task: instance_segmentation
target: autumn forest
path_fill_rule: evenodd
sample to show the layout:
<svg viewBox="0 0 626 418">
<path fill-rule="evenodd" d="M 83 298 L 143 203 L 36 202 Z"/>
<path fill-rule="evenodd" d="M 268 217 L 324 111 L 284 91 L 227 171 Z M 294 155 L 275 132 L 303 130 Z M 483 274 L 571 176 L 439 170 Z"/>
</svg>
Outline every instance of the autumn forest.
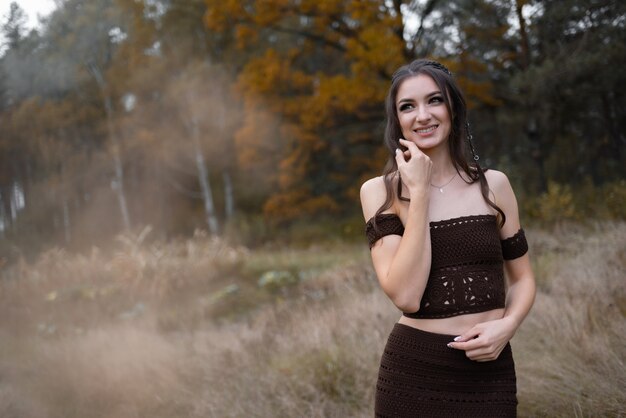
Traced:
<svg viewBox="0 0 626 418">
<path fill-rule="evenodd" d="M 626 95 L 626 2 L 603 0 L 464 0 L 455 2 L 431 0 L 63 0 L 37 30 L 26 31 L 24 13 L 15 2 L 0 23 L 5 42 L 0 51 L 0 247 L 7 258 L 56 245 L 77 249 L 105 240 L 122 231 L 140 229 L 149 224 L 160 238 L 191 234 L 198 228 L 248 246 L 276 239 L 277 233 L 299 229 L 305 238 L 315 236 L 317 230 L 363 239 L 358 193 L 361 182 L 380 173 L 388 155 L 382 144 L 383 101 L 393 69 L 417 57 L 432 57 L 447 65 L 458 79 L 470 103 L 470 119 L 482 165 L 507 171 L 522 203 L 522 215 L 527 221 L 553 222 L 565 219 L 623 219 L 626 215 Z"/>
<path fill-rule="evenodd" d="M 381 353 L 400 312 L 381 287 L 367 243 L 359 195 L 363 181 L 381 174 L 389 154 L 383 144 L 384 98 L 396 67 L 425 56 L 447 65 L 465 92 L 476 150 L 483 166 L 506 171 L 517 196 L 537 289 L 534 306 L 511 340 L 515 359 L 519 417 L 626 417 L 626 339 L 626 12 L 626 1 L 604 0 L 55 0 L 56 9 L 31 30 L 26 13 L 15 1 L 0 21 L 0 417 L 58 418 L 285 417 L 336 418 L 372 416 Z"/>
</svg>

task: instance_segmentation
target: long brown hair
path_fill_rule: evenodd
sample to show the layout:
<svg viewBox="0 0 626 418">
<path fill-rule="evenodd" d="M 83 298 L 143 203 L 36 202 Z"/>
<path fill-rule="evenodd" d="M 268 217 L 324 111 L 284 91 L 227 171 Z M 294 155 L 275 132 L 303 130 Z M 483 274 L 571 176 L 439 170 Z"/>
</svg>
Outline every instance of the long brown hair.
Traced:
<svg viewBox="0 0 626 418">
<path fill-rule="evenodd" d="M 402 133 L 396 110 L 397 92 L 402 82 L 408 78 L 423 74 L 432 78 L 442 93 L 444 101 L 451 119 L 451 128 L 448 140 L 449 151 L 457 173 L 464 172 L 470 180 L 469 185 L 479 180 L 482 195 L 487 204 L 498 212 L 501 228 L 507 219 L 504 213 L 489 197 L 489 187 L 484 173 L 487 169 L 481 169 L 476 156 L 472 163 L 468 163 L 466 141 L 470 146 L 473 155 L 473 146 L 470 142 L 467 119 L 467 107 L 465 99 L 458 85 L 447 68 L 438 62 L 424 59 L 419 59 L 397 69 L 392 77 L 390 87 L 385 101 L 386 123 L 384 135 L 384 142 L 389 152 L 389 156 L 383 171 L 383 178 L 386 190 L 386 200 L 376 213 L 372 223 L 377 231 L 376 216 L 389 208 L 396 197 L 405 201 L 411 200 L 401 195 L 402 185 L 395 157 L 395 151 L 398 147 L 404 152 L 407 148 L 399 143 Z M 398 176 L 397 191 L 393 189 L 392 180 L 395 172 Z"/>
</svg>

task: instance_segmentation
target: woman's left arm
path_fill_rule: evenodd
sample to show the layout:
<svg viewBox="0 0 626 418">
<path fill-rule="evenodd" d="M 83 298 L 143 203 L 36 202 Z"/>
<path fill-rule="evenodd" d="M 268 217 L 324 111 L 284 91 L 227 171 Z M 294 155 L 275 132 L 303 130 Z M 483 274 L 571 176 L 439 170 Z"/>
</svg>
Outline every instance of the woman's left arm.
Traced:
<svg viewBox="0 0 626 418">
<path fill-rule="evenodd" d="M 511 260 L 505 260 L 504 264 L 509 283 L 504 314 L 501 319 L 479 323 L 458 337 L 447 346 L 451 348 L 464 350 L 468 358 L 477 361 L 488 361 L 495 360 L 515 333 L 530 310 L 534 301 L 536 290 L 534 276 L 531 266 L 528 251 L 521 256 Z M 484 174 L 489 174 L 487 178 L 496 202 L 506 215 L 506 221 L 500 232 L 500 238 L 505 239 L 513 236 L 519 231 L 520 225 L 518 207 L 516 199 L 508 178 L 501 172 L 490 170 Z"/>
</svg>

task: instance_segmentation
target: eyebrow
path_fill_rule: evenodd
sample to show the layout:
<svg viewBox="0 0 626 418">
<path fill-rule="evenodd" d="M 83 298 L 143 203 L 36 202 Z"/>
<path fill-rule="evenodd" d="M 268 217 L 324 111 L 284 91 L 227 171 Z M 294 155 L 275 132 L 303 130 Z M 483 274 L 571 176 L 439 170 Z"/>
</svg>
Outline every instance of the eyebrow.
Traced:
<svg viewBox="0 0 626 418">
<path fill-rule="evenodd" d="M 401 104 L 407 102 L 413 102 L 414 100 L 410 98 L 405 98 L 398 100 L 397 104 Z M 437 90 L 437 91 L 432 92 L 427 95 L 426 94 L 426 98 L 429 98 L 436 95 L 441 95 L 441 92 Z"/>
</svg>

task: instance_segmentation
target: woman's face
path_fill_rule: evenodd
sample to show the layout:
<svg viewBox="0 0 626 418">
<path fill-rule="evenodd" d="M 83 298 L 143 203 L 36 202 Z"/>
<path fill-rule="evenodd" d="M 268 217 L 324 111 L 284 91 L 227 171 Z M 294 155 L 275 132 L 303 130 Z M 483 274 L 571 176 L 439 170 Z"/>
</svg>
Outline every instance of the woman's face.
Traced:
<svg viewBox="0 0 626 418">
<path fill-rule="evenodd" d="M 404 138 L 415 143 L 424 152 L 444 146 L 448 139 L 451 128 L 451 119 L 442 92 L 431 76 L 420 74 L 406 79 L 400 84 L 396 98 L 396 112 Z"/>
</svg>

